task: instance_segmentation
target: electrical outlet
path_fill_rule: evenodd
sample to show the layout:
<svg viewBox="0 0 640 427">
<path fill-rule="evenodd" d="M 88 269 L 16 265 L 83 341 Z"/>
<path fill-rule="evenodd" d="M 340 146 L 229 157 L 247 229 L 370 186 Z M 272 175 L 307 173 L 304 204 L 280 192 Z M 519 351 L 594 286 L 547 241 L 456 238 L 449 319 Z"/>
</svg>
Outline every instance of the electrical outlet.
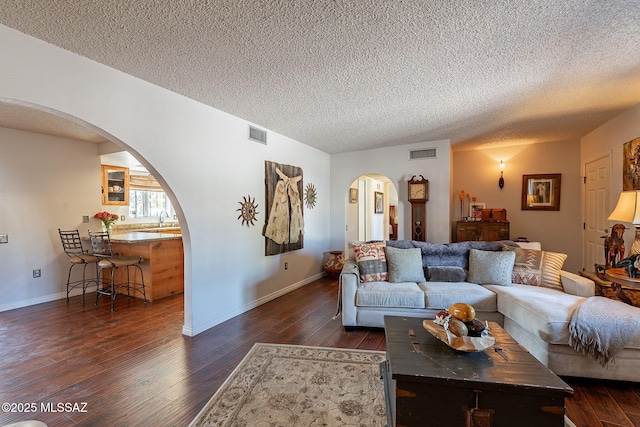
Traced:
<svg viewBox="0 0 640 427">
<path fill-rule="evenodd" d="M 290 263 L 286 262 L 284 264 L 284 269 L 287 270 L 288 270 L 289 264 Z"/>
<path fill-rule="evenodd" d="M 33 278 L 40 278 L 41 276 L 41 269 L 37 268 L 39 269 L 34 269 L 33 272 Z"/>
<path fill-rule="evenodd" d="M 8 234 L 6 233 L 2 233 L 4 234 L 0 234 L 0 244 L 3 243 L 8 243 Z"/>
<path fill-rule="evenodd" d="M 88 215 L 83 215 L 82 218 L 82 223 L 89 223 L 90 220 Z"/>
<path fill-rule="evenodd" d="M 125 221 L 125 215 L 121 215 L 120 218 L 121 221 Z"/>
</svg>

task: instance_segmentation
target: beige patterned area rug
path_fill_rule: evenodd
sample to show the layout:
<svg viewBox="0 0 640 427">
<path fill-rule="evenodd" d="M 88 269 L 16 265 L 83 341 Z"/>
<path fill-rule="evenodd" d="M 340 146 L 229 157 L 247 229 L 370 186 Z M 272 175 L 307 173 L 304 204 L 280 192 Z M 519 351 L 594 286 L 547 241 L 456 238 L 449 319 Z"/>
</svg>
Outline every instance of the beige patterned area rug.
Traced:
<svg viewBox="0 0 640 427">
<path fill-rule="evenodd" d="M 253 347 L 189 426 L 209 426 L 258 427 L 289 426 L 329 427 L 338 426 L 386 426 L 386 418 L 383 386 L 379 371 L 379 365 L 385 358 L 385 352 L 317 347 L 258 343 Z M 566 427 L 575 427 L 566 417 Z"/>
<path fill-rule="evenodd" d="M 258 343 L 254 346 L 191 424 L 191 426 L 244 426 L 248 427 L 273 426 L 385 426 L 386 420 L 383 385 L 379 373 L 379 364 L 385 360 L 385 352 Z"/>
</svg>

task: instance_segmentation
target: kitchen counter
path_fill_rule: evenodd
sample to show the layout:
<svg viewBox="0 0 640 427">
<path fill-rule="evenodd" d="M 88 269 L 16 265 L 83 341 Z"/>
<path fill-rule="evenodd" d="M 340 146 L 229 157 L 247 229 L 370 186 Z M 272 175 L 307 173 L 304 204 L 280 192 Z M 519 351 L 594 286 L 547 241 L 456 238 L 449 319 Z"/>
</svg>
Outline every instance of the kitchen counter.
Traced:
<svg viewBox="0 0 640 427">
<path fill-rule="evenodd" d="M 156 241 L 176 239 L 182 240 L 181 234 L 169 233 L 155 232 L 132 231 L 128 232 L 123 232 L 115 234 L 111 234 L 110 237 L 112 243 L 136 243 L 152 241 Z"/>
<path fill-rule="evenodd" d="M 151 301 L 184 292 L 184 254 L 181 234 L 131 231 L 114 234 L 110 236 L 113 252 L 121 256 L 142 256 L 145 260 L 141 265 L 145 283 L 147 300 Z M 117 275 L 123 275 L 115 278 L 117 282 L 125 281 L 126 270 L 120 268 Z M 131 297 L 142 297 L 137 293 L 132 293 Z"/>
</svg>

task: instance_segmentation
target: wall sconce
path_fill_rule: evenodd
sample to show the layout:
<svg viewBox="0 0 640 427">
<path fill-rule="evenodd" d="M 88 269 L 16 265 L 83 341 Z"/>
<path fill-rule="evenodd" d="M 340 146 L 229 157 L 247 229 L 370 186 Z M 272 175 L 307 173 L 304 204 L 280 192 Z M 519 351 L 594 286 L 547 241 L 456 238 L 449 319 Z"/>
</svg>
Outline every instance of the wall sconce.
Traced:
<svg viewBox="0 0 640 427">
<path fill-rule="evenodd" d="M 500 176 L 498 184 L 500 189 L 502 189 L 504 186 L 504 181 L 503 174 L 505 167 L 505 163 L 501 160 L 499 165 L 500 175 Z"/>
</svg>

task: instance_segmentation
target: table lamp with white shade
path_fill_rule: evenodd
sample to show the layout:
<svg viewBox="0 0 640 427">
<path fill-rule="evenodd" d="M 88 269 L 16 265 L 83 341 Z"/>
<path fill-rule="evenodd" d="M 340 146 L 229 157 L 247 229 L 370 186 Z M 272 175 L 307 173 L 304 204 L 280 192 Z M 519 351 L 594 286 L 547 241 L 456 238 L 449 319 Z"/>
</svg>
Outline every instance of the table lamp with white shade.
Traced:
<svg viewBox="0 0 640 427">
<path fill-rule="evenodd" d="M 628 255 L 640 254 L 640 191 L 625 191 L 621 192 L 616 206 L 613 212 L 609 215 L 608 220 L 634 224 L 636 231 L 634 240 Z"/>
</svg>

